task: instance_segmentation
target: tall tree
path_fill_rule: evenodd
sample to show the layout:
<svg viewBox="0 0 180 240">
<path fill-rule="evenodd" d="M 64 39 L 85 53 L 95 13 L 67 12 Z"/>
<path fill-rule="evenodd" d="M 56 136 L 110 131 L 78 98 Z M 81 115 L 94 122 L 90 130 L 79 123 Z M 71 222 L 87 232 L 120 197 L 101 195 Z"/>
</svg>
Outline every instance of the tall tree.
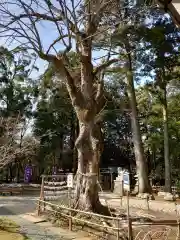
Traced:
<svg viewBox="0 0 180 240">
<path fill-rule="evenodd" d="M 0 11 L 2 17 L 0 26 L 3 32 L 3 36 L 8 36 L 12 34 L 13 38 L 19 40 L 24 39 L 24 43 L 29 49 L 33 49 L 41 58 L 51 63 L 54 67 L 59 79 L 61 79 L 65 82 L 71 101 L 79 122 L 79 135 L 76 141 L 76 147 L 78 151 L 78 160 L 77 181 L 75 195 L 76 206 L 82 207 L 87 210 L 100 211 L 102 210 L 98 195 L 98 189 L 97 180 L 99 169 L 99 163 L 102 147 L 102 137 L 100 125 L 96 121 L 96 117 L 103 107 L 105 103 L 103 84 L 103 79 L 101 79 L 100 74 L 106 67 L 117 61 L 117 59 L 104 58 L 104 63 L 98 66 L 93 66 L 92 56 L 93 50 L 93 42 L 98 35 L 100 36 L 102 31 L 104 32 L 108 28 L 106 21 L 116 6 L 108 1 L 82 1 L 79 3 L 72 1 L 68 2 L 59 0 L 55 5 L 54 1 L 44 0 L 39 3 L 36 1 L 13 0 L 11 3 L 4 0 L 0 3 Z M 51 25 L 51 29 L 56 28 L 56 35 L 49 46 L 45 47 L 43 40 L 44 36 L 40 28 L 41 22 L 47 22 Z M 77 55 L 80 61 L 79 68 L 73 69 L 67 54 L 75 43 Z M 108 39 L 109 36 L 108 31 L 106 31 Z"/>
<path fill-rule="evenodd" d="M 121 64 L 119 68 L 119 74 L 123 76 L 126 85 L 126 89 L 129 100 L 131 111 L 131 123 L 133 140 L 135 157 L 136 161 L 136 172 L 137 170 L 139 188 L 138 190 L 140 194 L 139 196 L 143 193 L 151 193 L 151 187 L 149 183 L 147 162 L 145 157 L 140 128 L 136 97 L 135 86 L 136 74 L 137 76 L 136 52 L 140 50 L 138 49 L 139 35 L 139 29 L 145 26 L 145 14 L 144 9 L 140 8 L 135 4 L 131 8 L 125 7 L 128 1 L 124 3 L 124 9 L 118 8 L 118 15 L 119 21 L 115 28 L 112 39 L 113 39 L 113 46 L 116 50 L 119 49 L 119 53 Z M 136 26 L 136 28 L 133 27 Z"/>
<path fill-rule="evenodd" d="M 171 192 L 171 178 L 170 159 L 170 155 L 169 151 L 170 149 L 169 144 L 168 109 L 168 89 L 170 84 L 179 77 L 176 70 L 175 66 L 179 66 L 179 58 L 178 54 L 179 44 L 177 43 L 178 35 L 179 34 L 176 28 L 173 23 L 169 21 L 169 19 L 164 18 L 163 20 L 159 19 L 155 21 L 155 25 L 150 29 L 147 29 L 147 34 L 145 34 L 146 38 L 150 45 L 148 46 L 149 52 L 149 56 L 145 54 L 145 58 L 141 57 L 144 63 L 144 71 L 147 76 L 149 72 L 150 73 L 154 72 L 154 80 L 149 85 L 149 89 L 154 95 L 158 100 L 161 105 L 163 119 L 164 131 L 164 150 L 165 172 L 165 192 Z"/>
<path fill-rule="evenodd" d="M 10 51 L 4 47 L 0 47 L 0 102 L 1 130 L 2 130 L 0 135 L 1 139 L 1 144 L 0 148 L 1 152 L 1 168 L 11 162 L 15 161 L 17 156 L 22 150 L 22 143 L 24 135 L 27 129 L 27 123 L 30 121 L 26 119 L 29 118 L 31 114 L 32 106 L 34 97 L 33 96 L 33 83 L 30 78 L 31 69 L 36 68 L 34 64 L 34 58 L 31 59 L 32 56 L 27 55 L 26 49 L 20 48 L 16 48 L 12 51 Z"/>
<path fill-rule="evenodd" d="M 39 138 L 41 144 L 40 155 L 40 160 L 39 164 L 41 169 L 40 172 L 49 164 L 49 166 L 57 165 L 58 167 L 62 167 L 63 157 L 63 152 L 66 147 L 67 143 L 67 138 L 70 138 L 72 143 L 70 147 L 73 153 L 73 151 L 75 139 L 72 139 L 75 131 L 73 127 L 75 123 L 74 115 L 73 110 L 67 90 L 63 84 L 59 84 L 54 80 L 52 75 L 53 71 L 52 68 L 48 68 L 44 75 L 42 77 L 41 83 L 39 87 L 39 99 L 37 103 L 37 108 L 34 117 L 35 117 L 34 126 L 34 133 L 37 138 Z M 45 162 L 48 156 L 51 161 Z"/>
</svg>

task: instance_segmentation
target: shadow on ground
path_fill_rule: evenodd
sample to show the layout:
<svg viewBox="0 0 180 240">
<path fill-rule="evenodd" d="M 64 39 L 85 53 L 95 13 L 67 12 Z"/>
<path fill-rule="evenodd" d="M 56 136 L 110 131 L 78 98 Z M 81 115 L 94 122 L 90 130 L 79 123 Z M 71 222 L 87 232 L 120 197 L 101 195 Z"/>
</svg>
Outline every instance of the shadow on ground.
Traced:
<svg viewBox="0 0 180 240">
<path fill-rule="evenodd" d="M 34 212 L 36 208 L 36 204 L 37 198 L 31 197 L 24 197 L 4 196 L 5 197 L 0 197 L 0 216 L 9 215 L 18 215 L 25 214 L 30 212 Z"/>
<path fill-rule="evenodd" d="M 14 213 L 7 208 L 2 206 L 0 206 L 0 216 L 5 216 L 14 215 L 16 214 L 12 214 Z"/>
</svg>

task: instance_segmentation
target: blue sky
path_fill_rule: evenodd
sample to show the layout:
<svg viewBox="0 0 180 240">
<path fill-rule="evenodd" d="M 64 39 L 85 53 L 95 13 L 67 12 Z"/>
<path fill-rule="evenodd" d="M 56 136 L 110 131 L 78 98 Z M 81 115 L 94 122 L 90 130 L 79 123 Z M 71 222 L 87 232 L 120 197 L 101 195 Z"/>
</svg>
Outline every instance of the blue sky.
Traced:
<svg viewBox="0 0 180 240">
<path fill-rule="evenodd" d="M 41 40 L 45 53 L 49 47 L 53 42 L 59 35 L 55 24 L 45 21 L 41 21 L 37 26 L 38 30 Z M 40 59 L 38 59 L 36 63 L 36 64 L 39 69 L 39 73 L 35 72 L 32 74 L 33 78 L 37 78 L 38 76 L 39 75 L 43 73 L 46 68 L 48 64 L 47 62 Z M 6 46 L 10 49 L 17 47 L 17 43 L 14 39 L 14 41 L 9 41 L 5 43 L 6 39 L 2 37 L 0 37 L 0 45 Z M 13 9 L 11 11 L 16 16 L 24 12 L 20 7 L 14 5 L 14 4 L 11 6 L 7 5 L 9 9 Z M 97 58 L 106 54 L 106 52 L 105 51 L 101 51 L 97 52 L 97 51 L 93 53 L 93 57 Z M 63 44 L 58 43 L 58 44 L 54 45 L 58 52 L 59 50 L 63 49 Z M 43 13 L 45 11 L 38 7 L 37 12 Z M 72 1 L 66 0 L 66 4 L 71 8 L 70 3 Z M 28 35 L 32 36 L 31 30 L 27 30 L 27 28 L 26 27 L 26 32 L 28 32 Z M 56 0 L 52 0 L 53 4 L 57 6 L 57 4 L 58 4 Z M 25 39 L 19 38 L 21 42 L 25 42 Z M 63 33 L 67 33 L 67 29 L 63 29 Z M 23 19 L 23 20 L 26 24 L 29 20 Z M 14 3 L 16 2 L 17 4 L 16 0 L 15 0 L 10 1 Z M 29 0 L 23 1 L 27 3 L 31 0 Z M 101 61 L 96 61 L 96 65 L 99 62 Z M 43 1 L 38 2 L 42 4 Z M 52 54 L 55 51 L 51 51 Z M 75 45 L 74 43 L 73 41 L 73 45 Z M 76 0 L 75 0 L 75 2 L 76 4 Z"/>
<path fill-rule="evenodd" d="M 39 30 L 40 34 L 43 44 L 44 48 L 47 49 L 54 40 L 55 39 L 57 38 L 57 33 L 56 31 L 52 31 L 51 27 L 47 22 L 44 27 L 43 25 Z M 36 66 L 39 68 L 39 72 L 35 71 L 32 73 L 32 77 L 35 78 L 36 78 L 40 75 L 43 74 L 44 70 L 47 68 L 48 64 L 48 62 L 43 60 L 39 58 L 38 58 L 36 62 Z M 18 42 L 14 41 L 9 44 L 10 43 L 6 43 L 6 39 L 2 38 L 0 38 L 0 45 L 4 45 L 2 46 L 9 48 L 7 49 L 12 49 L 16 47 Z M 93 57 L 96 58 L 100 57 L 106 54 L 106 52 L 102 50 L 100 51 L 93 52 Z M 59 50 L 64 48 L 63 47 L 59 45 L 58 48 Z M 96 63 L 100 62 L 97 59 Z"/>
</svg>

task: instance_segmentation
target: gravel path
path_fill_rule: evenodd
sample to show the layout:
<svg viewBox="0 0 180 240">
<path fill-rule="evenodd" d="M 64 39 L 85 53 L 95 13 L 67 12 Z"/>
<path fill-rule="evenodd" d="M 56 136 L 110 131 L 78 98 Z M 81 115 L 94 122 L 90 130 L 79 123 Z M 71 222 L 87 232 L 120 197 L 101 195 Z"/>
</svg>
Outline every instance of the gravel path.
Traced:
<svg viewBox="0 0 180 240">
<path fill-rule="evenodd" d="M 35 208 L 35 203 L 37 199 L 38 198 L 32 197 L 23 197 L 3 196 L 5 197 L 0 197 L 0 217 L 6 217 L 16 222 L 21 228 L 20 232 L 24 234 L 32 240 L 65 240 L 78 239 L 72 235 L 74 234 L 72 233 L 66 233 L 67 236 L 64 236 L 64 230 L 62 230 L 62 235 L 61 233 L 61 229 L 59 228 L 55 230 L 57 231 L 53 231 L 53 227 L 50 226 L 52 225 L 46 226 L 41 226 L 38 224 L 33 223 L 33 222 L 28 220 L 23 217 L 24 216 L 31 212 L 34 212 Z"/>
</svg>

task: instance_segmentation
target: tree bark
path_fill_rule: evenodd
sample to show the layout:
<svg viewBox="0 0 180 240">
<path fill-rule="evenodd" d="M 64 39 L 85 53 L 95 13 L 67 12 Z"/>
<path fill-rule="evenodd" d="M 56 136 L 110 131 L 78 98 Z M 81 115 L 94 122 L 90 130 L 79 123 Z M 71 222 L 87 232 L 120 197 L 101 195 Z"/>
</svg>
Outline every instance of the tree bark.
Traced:
<svg viewBox="0 0 180 240">
<path fill-rule="evenodd" d="M 167 104 L 166 91 L 166 87 L 164 90 L 164 96 L 163 100 L 164 100 L 162 107 L 163 112 L 163 116 L 164 132 L 164 152 L 165 170 L 165 192 L 167 192 L 171 193 L 171 169 L 170 164 L 169 147 L 169 143 L 168 126 L 168 115 Z"/>
<path fill-rule="evenodd" d="M 130 103 L 131 109 L 131 124 L 133 137 L 134 151 L 135 155 L 137 172 L 139 185 L 139 193 L 150 193 L 151 189 L 148 177 L 148 170 L 147 163 L 145 159 L 144 150 L 142 140 L 141 138 L 140 127 L 138 119 L 137 103 L 136 98 L 134 85 L 133 76 L 131 68 L 129 68 L 127 72 L 127 91 Z"/>
<path fill-rule="evenodd" d="M 87 210 L 88 211 L 93 211 L 97 212 L 101 211 L 100 206 L 101 206 L 98 193 L 99 191 L 98 180 L 99 164 L 101 152 L 102 137 L 101 130 L 100 126 L 92 121 L 87 123 L 81 122 L 79 124 L 79 135 L 76 141 L 76 146 L 78 153 L 78 159 L 77 180 L 75 192 L 75 207 Z"/>
</svg>

